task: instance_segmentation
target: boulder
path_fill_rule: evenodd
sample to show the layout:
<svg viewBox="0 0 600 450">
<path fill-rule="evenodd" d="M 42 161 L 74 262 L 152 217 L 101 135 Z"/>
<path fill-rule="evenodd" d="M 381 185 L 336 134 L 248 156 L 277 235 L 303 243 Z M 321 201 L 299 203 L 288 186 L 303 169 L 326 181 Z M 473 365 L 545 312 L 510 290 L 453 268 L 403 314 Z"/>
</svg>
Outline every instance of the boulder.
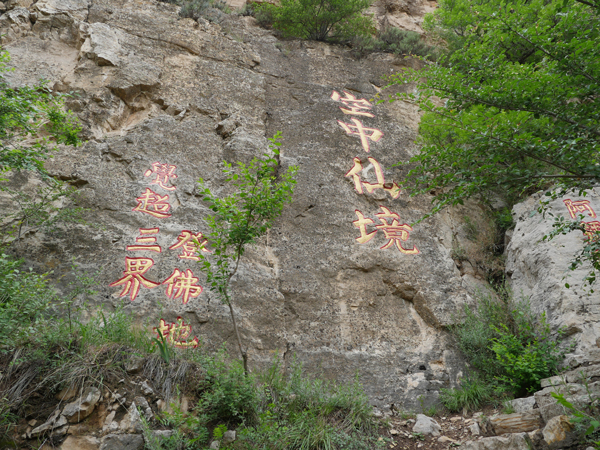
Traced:
<svg viewBox="0 0 600 450">
<path fill-rule="evenodd" d="M 564 407 L 558 404 L 556 400 L 552 395 L 554 393 L 559 393 L 564 395 L 566 399 L 576 407 L 581 408 L 589 403 L 589 396 L 600 396 L 600 380 L 587 385 L 574 383 L 570 383 L 547 387 L 535 393 L 536 402 L 538 406 L 545 423 L 547 423 L 551 418 L 569 413 Z"/>
<path fill-rule="evenodd" d="M 100 390 L 94 387 L 90 387 L 84 391 L 83 395 L 77 400 L 66 405 L 62 413 L 65 416 L 69 423 L 78 423 L 90 415 L 93 411 L 100 398 L 101 394 Z"/>
<path fill-rule="evenodd" d="M 478 423 L 476 422 L 469 426 L 469 429 L 472 435 L 477 436 L 481 435 L 481 431 Z"/>
<path fill-rule="evenodd" d="M 113 434 L 106 436 L 103 440 L 100 450 L 142 450 L 144 447 L 144 440 L 142 435 L 136 434 Z"/>
<path fill-rule="evenodd" d="M 578 436 L 573 425 L 569 420 L 568 416 L 564 415 L 560 415 L 550 419 L 542 431 L 544 440 L 550 449 L 559 449 L 568 447 L 577 441 Z"/>
<path fill-rule="evenodd" d="M 413 428 L 413 432 L 420 433 L 426 435 L 439 436 L 441 433 L 441 426 L 433 419 L 425 415 L 421 414 L 417 414 L 416 422 Z"/>
<path fill-rule="evenodd" d="M 524 413 L 503 414 L 491 417 L 490 422 L 496 434 L 499 435 L 510 433 L 519 433 L 531 431 L 541 428 L 543 425 L 542 417 L 538 410 L 532 410 Z"/>
<path fill-rule="evenodd" d="M 236 439 L 236 431 L 234 430 L 229 430 L 225 432 L 222 439 L 222 443 L 224 444 L 228 444 L 234 442 Z"/>
<path fill-rule="evenodd" d="M 530 446 L 528 437 L 526 433 L 519 433 L 515 434 L 510 434 L 502 436 L 496 436 L 484 438 L 476 441 L 469 441 L 463 444 L 462 449 L 465 450 L 530 450 Z"/>
<path fill-rule="evenodd" d="M 509 402 L 513 409 L 515 413 L 524 413 L 533 409 L 536 405 L 536 401 L 534 396 L 529 396 L 531 397 L 513 399 Z"/>
</svg>

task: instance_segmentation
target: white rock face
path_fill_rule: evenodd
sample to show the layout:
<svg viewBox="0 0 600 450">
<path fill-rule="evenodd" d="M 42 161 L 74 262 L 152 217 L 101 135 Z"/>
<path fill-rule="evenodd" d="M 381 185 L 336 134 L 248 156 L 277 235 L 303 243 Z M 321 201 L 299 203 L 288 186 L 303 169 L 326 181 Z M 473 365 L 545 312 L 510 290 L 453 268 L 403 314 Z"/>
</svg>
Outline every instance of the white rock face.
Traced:
<svg viewBox="0 0 600 450">
<path fill-rule="evenodd" d="M 548 242 L 540 241 L 543 237 L 551 232 L 553 220 L 551 216 L 542 217 L 537 211 L 541 195 L 537 194 L 513 208 L 513 215 L 516 225 L 511 241 L 507 249 L 507 274 L 514 294 L 530 299 L 532 310 L 537 314 L 545 313 L 554 330 L 564 326 L 570 338 L 575 340 L 577 347 L 573 354 L 568 356 L 566 363 L 574 368 L 585 362 L 596 362 L 600 360 L 600 350 L 596 342 L 600 336 L 600 288 L 593 293 L 589 293 L 589 289 L 584 289 L 582 281 L 590 267 L 582 267 L 575 271 L 569 270 L 570 263 L 576 254 L 580 252 L 587 239 L 581 231 L 573 231 L 567 235 L 559 236 Z M 569 195 L 551 202 L 549 213 L 571 219 L 570 207 L 576 217 L 583 213 L 585 224 L 600 225 L 600 191 L 588 191 L 586 196 Z M 565 288 L 565 283 L 569 284 L 571 288 Z"/>
<path fill-rule="evenodd" d="M 441 433 L 441 427 L 438 422 L 431 418 L 425 415 L 421 414 L 417 414 L 416 422 L 413 428 L 413 432 L 420 433 L 426 435 L 439 436 Z"/>
</svg>

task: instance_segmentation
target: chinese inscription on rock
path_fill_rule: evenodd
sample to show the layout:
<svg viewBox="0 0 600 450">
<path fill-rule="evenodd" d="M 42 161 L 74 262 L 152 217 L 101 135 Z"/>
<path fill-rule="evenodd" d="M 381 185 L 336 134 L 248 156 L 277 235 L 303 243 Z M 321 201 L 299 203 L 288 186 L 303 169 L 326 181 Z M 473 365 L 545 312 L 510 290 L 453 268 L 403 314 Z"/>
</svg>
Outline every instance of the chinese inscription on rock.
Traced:
<svg viewBox="0 0 600 450">
<path fill-rule="evenodd" d="M 376 224 L 375 220 L 365 216 L 361 211 L 355 210 L 357 220 L 352 222 L 361 235 L 355 239 L 360 244 L 364 244 L 370 241 L 381 231 L 387 242 L 379 248 L 386 249 L 395 246 L 402 254 L 409 255 L 419 254 L 419 250 L 414 246 L 404 244 L 409 238 L 412 227 L 402 221 L 399 215 L 384 206 L 380 206 L 381 212 L 375 214 L 380 223 Z M 363 160 L 357 156 L 353 158 L 353 166 L 344 176 L 352 178 L 357 194 L 372 193 L 377 189 L 382 189 L 389 194 L 392 199 L 397 199 L 400 195 L 400 187 L 394 182 L 386 183 L 383 169 L 378 161 L 372 155 Z M 366 127 L 359 119 L 352 117 L 349 123 L 337 120 L 342 129 L 349 135 L 358 137 L 365 152 L 369 153 L 371 149 L 371 142 L 379 142 L 384 135 L 379 129 Z M 332 100 L 343 104 L 339 109 L 347 115 L 371 118 L 375 117 L 372 111 L 373 106 L 367 99 L 359 99 L 351 93 L 345 92 L 343 96 L 335 90 L 331 96 Z M 361 178 L 371 167 L 375 172 L 376 183 L 369 183 Z M 369 164 L 367 168 L 363 167 L 365 163 Z"/>
</svg>

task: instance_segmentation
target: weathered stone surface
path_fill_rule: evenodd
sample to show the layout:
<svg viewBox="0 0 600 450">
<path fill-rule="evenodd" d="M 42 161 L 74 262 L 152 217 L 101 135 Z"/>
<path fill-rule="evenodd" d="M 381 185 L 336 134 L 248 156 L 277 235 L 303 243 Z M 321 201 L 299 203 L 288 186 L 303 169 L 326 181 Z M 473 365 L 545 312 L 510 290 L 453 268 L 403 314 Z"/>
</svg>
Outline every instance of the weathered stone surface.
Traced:
<svg viewBox="0 0 600 450">
<path fill-rule="evenodd" d="M 16 40 L 27 35 L 31 29 L 30 14 L 26 8 L 21 7 L 17 7 L 0 16 L 0 32 L 2 33 L 1 42 L 4 45 Z"/>
<path fill-rule="evenodd" d="M 121 33 L 105 24 L 101 23 L 92 23 L 84 27 L 87 36 L 80 49 L 81 55 L 87 57 L 96 61 L 99 66 L 116 66 L 120 65 L 122 48 L 119 42 L 119 36 Z"/>
<path fill-rule="evenodd" d="M 564 395 L 567 400 L 577 407 L 580 408 L 589 403 L 589 395 L 596 396 L 600 395 L 600 382 L 594 382 L 586 386 L 582 384 L 574 384 L 572 383 L 548 387 L 535 393 L 536 402 L 543 419 L 547 423 L 551 418 L 569 413 L 565 408 L 557 403 L 555 398 L 552 397 L 552 393 L 559 393 Z"/>
<path fill-rule="evenodd" d="M 92 436 L 68 436 L 66 440 L 60 445 L 60 450 L 99 450 L 100 446 L 100 441 L 96 438 Z"/>
<path fill-rule="evenodd" d="M 236 439 L 236 431 L 234 430 L 227 430 L 223 435 L 222 443 L 224 444 L 228 444 L 235 441 Z"/>
<path fill-rule="evenodd" d="M 509 402 L 516 413 L 524 413 L 531 410 L 535 407 L 536 403 L 535 396 L 530 396 L 532 397 L 520 398 L 514 399 Z"/>
<path fill-rule="evenodd" d="M 441 426 L 434 419 L 422 414 L 417 414 L 416 418 L 416 422 L 413 428 L 413 432 L 420 433 L 426 435 L 439 436 L 441 433 Z"/>
<path fill-rule="evenodd" d="M 529 298 L 533 312 L 538 315 L 545 313 L 549 322 L 554 330 L 564 326 L 569 339 L 576 343 L 576 347 L 572 354 L 568 355 L 565 362 L 566 366 L 574 369 L 585 364 L 598 364 L 600 360 L 600 351 L 596 342 L 600 335 L 600 293 L 597 289 L 593 294 L 583 286 L 583 280 L 590 268 L 583 266 L 575 271 L 570 271 L 569 266 L 576 253 L 580 252 L 585 242 L 585 237 L 581 231 L 574 231 L 566 235 L 561 235 L 548 242 L 541 242 L 544 235 L 548 235 L 552 229 L 553 217 L 547 214 L 545 219 L 537 211 L 541 194 L 536 194 L 513 208 L 513 215 L 516 225 L 511 241 L 507 249 L 507 273 L 513 292 L 524 297 Z M 575 202 L 581 200 L 587 203 L 594 213 L 586 209 L 574 212 L 575 217 L 583 213 L 585 223 L 597 221 L 596 215 L 600 210 L 600 196 L 596 190 L 588 191 L 585 197 L 574 193 L 550 202 L 548 211 L 555 216 L 562 216 L 572 221 L 567 205 L 570 200 Z M 553 379 L 543 384 L 547 386 L 558 383 L 559 379 Z M 571 288 L 565 288 L 565 283 L 569 284 Z"/>
<path fill-rule="evenodd" d="M 533 410 L 522 413 L 504 414 L 491 417 L 490 422 L 496 434 L 499 435 L 510 433 L 519 433 L 531 431 L 541 428 L 543 424 L 542 418 L 540 412 L 537 410 Z"/>
<path fill-rule="evenodd" d="M 542 431 L 544 440 L 550 449 L 557 449 L 569 447 L 571 445 L 577 440 L 578 436 L 574 431 L 575 427 L 569 420 L 568 416 L 564 415 L 558 416 L 551 418 Z"/>
<path fill-rule="evenodd" d="M 121 432 L 130 433 L 142 433 L 142 425 L 140 415 L 136 405 L 135 401 L 133 401 L 128 411 L 119 424 L 119 428 Z M 146 410 L 144 413 L 148 412 Z M 151 409 L 150 412 L 151 415 Z"/>
<path fill-rule="evenodd" d="M 105 437 L 102 441 L 102 445 L 100 446 L 100 450 L 140 450 L 144 448 L 144 441 L 142 436 L 138 434 L 112 434 Z"/>
<path fill-rule="evenodd" d="M 518 433 L 516 434 L 510 434 L 503 436 L 496 436 L 484 438 L 476 441 L 469 441 L 463 444 L 462 448 L 465 450 L 530 450 L 530 448 L 527 433 Z"/>
<path fill-rule="evenodd" d="M 476 422 L 469 425 L 469 431 L 475 436 L 479 436 L 481 433 L 480 427 L 478 423 Z"/>
<path fill-rule="evenodd" d="M 100 390 L 94 387 L 90 387 L 84 391 L 81 397 L 65 406 L 62 412 L 63 416 L 71 423 L 77 423 L 83 420 L 92 413 L 101 395 Z"/>
<path fill-rule="evenodd" d="M 154 417 L 153 416 L 152 410 L 148 402 L 145 397 L 139 396 L 134 398 L 134 403 L 137 407 L 141 408 L 143 414 L 146 419 L 146 420 L 150 420 Z"/>
<path fill-rule="evenodd" d="M 178 259 L 178 252 L 170 249 L 183 229 L 207 233 L 204 217 L 209 213 L 197 190 L 197 179 L 202 176 L 210 187 L 224 196 L 222 161 L 249 161 L 267 150 L 267 137 L 280 130 L 285 138 L 280 161 L 283 169 L 296 164 L 299 169 L 294 201 L 267 236 L 245 254 L 232 286 L 244 343 L 248 344 L 251 366 L 267 366 L 278 349 L 288 359 L 295 353 L 307 372 L 319 372 L 340 382 L 351 381 L 357 370 L 372 402 L 378 407 L 401 403 L 406 410 L 437 403 L 440 388 L 454 383 L 464 367 L 445 330 L 470 302 L 469 285 L 481 281 L 474 270 L 458 268 L 452 257 L 453 242 L 464 235 L 459 218 L 478 216 L 478 206 L 466 206 L 420 223 L 402 245 L 420 250 L 419 255 L 403 255 L 396 246 L 381 250 L 388 241 L 381 232 L 367 244 L 358 244 L 357 209 L 376 222 L 381 205 L 398 214 L 402 223 L 412 223 L 430 209 L 430 196 L 412 198 L 402 191 L 396 200 L 381 189 L 358 194 L 352 177 L 345 177 L 356 157 L 363 160 L 362 181 L 378 183 L 369 155 L 381 164 L 386 183 L 402 179 L 405 169 L 392 165 L 413 155 L 417 112 L 398 103 L 373 106 L 374 118 L 363 118 L 364 126 L 383 131 L 384 137 L 365 152 L 358 137 L 347 135 L 336 121 L 351 121 L 330 97 L 333 90 L 353 92 L 357 97 L 369 99 L 386 85 L 382 77 L 412 63 L 393 55 L 372 55 L 358 62 L 342 47 L 313 42 L 285 41 L 279 45 L 271 32 L 255 27 L 250 19 L 228 16 L 221 25 L 179 18 L 176 5 L 144 0 L 42 1 L 30 6 L 39 14 L 31 33 L 10 43 L 14 71 L 9 75 L 11 84 L 35 83 L 43 75 L 57 91 L 78 93 L 66 103 L 79 116 L 87 143 L 79 148 L 62 148 L 47 165 L 51 173 L 77 187 L 94 226 L 78 225 L 70 231 L 48 235 L 32 228 L 29 246 L 14 251 L 42 272 L 51 268 L 66 290 L 69 282 L 71 256 L 77 257 L 82 271 L 102 269 L 97 279 L 103 284 L 91 304 L 113 307 L 121 303 L 122 286 L 108 287 L 123 276 L 125 257 L 144 255 L 155 262 L 146 276 L 157 283 L 166 280 L 176 268 L 192 270 L 202 285 L 206 281 L 193 261 Z M 234 352 L 229 314 L 208 289 L 185 305 L 179 300 L 167 299 L 164 288 L 142 289 L 132 303 L 128 298 L 125 310 L 139 318 L 158 321 L 161 308 L 166 321 L 182 316 L 210 351 L 227 341 Z M 133 210 L 147 187 L 169 198 L 171 218 L 160 219 Z M 160 227 L 158 237 L 163 253 L 135 255 L 125 249 L 139 237 L 139 228 Z M 176 192 L 164 190 L 144 175 L 156 161 L 177 166 Z M 13 182 L 25 187 L 35 182 L 14 177 Z M 2 196 L 1 207 L 10 209 Z"/>
<path fill-rule="evenodd" d="M 422 26 L 425 14 L 433 11 L 436 7 L 437 3 L 433 1 L 425 0 L 376 0 L 368 11 L 373 14 L 380 29 L 388 27 L 393 27 L 416 32 L 423 33 Z"/>
<path fill-rule="evenodd" d="M 29 434 L 29 438 L 34 438 L 39 436 L 45 434 L 55 433 L 67 424 L 68 422 L 64 415 L 60 415 L 60 410 L 55 410 L 45 423 L 33 429 Z"/>
<path fill-rule="evenodd" d="M 140 372 L 143 368 L 146 359 L 134 356 L 133 356 L 129 358 L 128 358 L 126 362 L 125 363 L 125 370 L 129 373 L 135 374 L 136 373 Z"/>
</svg>

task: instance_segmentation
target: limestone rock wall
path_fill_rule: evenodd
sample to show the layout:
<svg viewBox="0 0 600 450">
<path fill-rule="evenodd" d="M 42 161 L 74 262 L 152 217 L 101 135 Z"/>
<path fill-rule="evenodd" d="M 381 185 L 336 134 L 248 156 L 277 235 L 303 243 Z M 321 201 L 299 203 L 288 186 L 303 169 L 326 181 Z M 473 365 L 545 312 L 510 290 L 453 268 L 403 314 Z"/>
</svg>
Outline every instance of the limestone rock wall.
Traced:
<svg viewBox="0 0 600 450">
<path fill-rule="evenodd" d="M 45 77 L 56 91 L 73 93 L 67 104 L 79 116 L 87 142 L 79 148 L 63 148 L 47 165 L 52 174 L 78 187 L 89 225 L 78 225 L 73 230 L 45 235 L 34 228 L 26 231 L 27 239 L 11 248 L 39 270 L 51 270 L 64 286 L 74 278 L 69 269 L 74 256 L 82 270 L 96 273 L 100 286 L 93 305 L 114 307 L 121 303 L 151 329 L 161 317 L 170 322 L 181 316 L 207 348 L 218 348 L 223 341 L 233 344 L 233 332 L 226 308 L 208 291 L 191 290 L 186 304 L 176 290 L 168 296 L 174 275 L 191 272 L 201 286 L 205 281 L 195 261 L 181 258 L 184 247 L 169 249 L 185 238 L 184 232 L 207 232 L 203 218 L 209 213 L 196 188 L 200 176 L 217 192 L 226 194 L 221 161 L 247 161 L 267 150 L 266 137 L 283 132 L 281 167 L 299 166 L 294 202 L 264 240 L 247 253 L 233 282 L 236 310 L 253 367 L 269 364 L 277 351 L 288 365 L 294 353 L 309 372 L 348 382 L 358 372 L 373 403 L 384 409 L 395 406 L 413 410 L 436 401 L 440 387 L 453 383 L 463 367 L 443 327 L 459 316 L 470 300 L 464 279 L 450 255 L 459 227 L 450 213 L 416 225 L 412 231 L 401 225 L 412 223 L 428 210 L 431 198 L 411 198 L 393 187 L 406 170 L 392 165 L 413 154 L 417 112 L 402 103 L 374 105 L 367 116 L 343 113 L 344 104 L 331 98 L 334 91 L 368 100 L 384 88 L 383 76 L 399 70 L 405 62 L 394 55 L 376 55 L 355 61 L 345 49 L 313 42 L 279 41 L 269 32 L 254 26 L 252 18 L 230 16 L 219 25 L 179 18 L 176 6 L 147 0 L 39 0 L 32 5 L 15 7 L 0 17 L 4 47 L 11 52 L 14 71 L 6 76 L 12 85 L 32 84 Z M 147 281 L 137 289 L 127 284 L 126 258 L 134 258 Z M 35 182 L 18 174 L 12 181 L 18 188 L 29 189 Z M 152 168 L 176 167 L 160 184 Z M 126 248 L 140 244 L 160 246 L 161 252 Z M 356 134 L 364 125 L 369 152 Z M 356 177 L 346 174 L 358 164 L 364 168 Z M 373 187 L 372 192 L 355 180 L 359 177 Z M 476 208 L 460 213 L 476 216 Z M 400 252 L 401 247 L 418 254 Z M 3 208 L 11 207 L 3 197 Z"/>
<path fill-rule="evenodd" d="M 513 215 L 516 225 L 507 249 L 507 265 L 506 269 L 512 289 L 516 295 L 529 298 L 534 311 L 539 314 L 545 313 L 549 322 L 555 330 L 564 326 L 568 340 L 577 343 L 574 352 L 568 356 L 566 363 L 568 367 L 574 368 L 600 362 L 600 295 L 596 286 L 592 289 L 583 285 L 583 280 L 589 270 L 589 266 L 582 266 L 575 271 L 569 270 L 570 263 L 581 250 L 587 237 L 580 231 L 574 231 L 566 235 L 559 236 L 545 243 L 541 239 L 552 231 L 553 216 L 563 216 L 570 220 L 583 214 L 585 223 L 593 227 L 600 225 L 597 215 L 600 211 L 600 196 L 596 189 L 581 196 L 574 193 L 551 202 L 545 219 L 537 210 L 542 194 L 536 194 L 513 208 Z M 569 284 L 570 288 L 566 288 L 564 284 Z"/>
</svg>

